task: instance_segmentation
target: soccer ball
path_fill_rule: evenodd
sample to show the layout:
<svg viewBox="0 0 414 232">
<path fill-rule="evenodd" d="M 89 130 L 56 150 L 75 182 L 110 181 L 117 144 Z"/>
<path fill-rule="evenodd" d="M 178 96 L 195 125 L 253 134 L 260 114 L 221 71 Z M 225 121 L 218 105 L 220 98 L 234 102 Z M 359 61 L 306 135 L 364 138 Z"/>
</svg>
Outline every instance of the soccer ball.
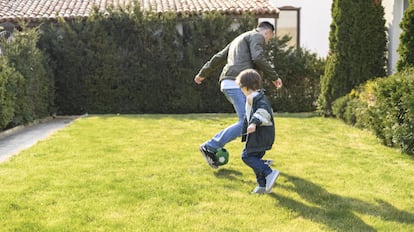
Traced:
<svg viewBox="0 0 414 232">
<path fill-rule="evenodd" d="M 219 167 L 220 166 L 227 164 L 229 159 L 229 155 L 228 151 L 224 148 L 219 148 L 217 151 L 216 156 L 218 163 Z"/>
</svg>

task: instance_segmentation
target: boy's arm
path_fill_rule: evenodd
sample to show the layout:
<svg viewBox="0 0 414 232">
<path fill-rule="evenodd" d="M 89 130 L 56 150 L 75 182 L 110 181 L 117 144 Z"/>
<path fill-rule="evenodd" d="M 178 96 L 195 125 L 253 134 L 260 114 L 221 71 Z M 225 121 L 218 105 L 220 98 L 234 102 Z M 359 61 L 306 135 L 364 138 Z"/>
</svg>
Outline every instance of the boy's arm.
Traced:
<svg viewBox="0 0 414 232">
<path fill-rule="evenodd" d="M 270 126 L 272 125 L 271 116 L 267 110 L 263 108 L 259 108 L 254 113 L 249 123 L 249 125 L 247 128 L 247 134 L 253 133 L 256 131 L 256 127 L 259 126 Z"/>
<path fill-rule="evenodd" d="M 251 120 L 250 119 L 250 124 L 254 124 L 257 126 L 270 126 L 272 125 L 271 116 L 269 112 L 265 109 L 263 108 L 259 108 L 254 113 Z"/>
</svg>

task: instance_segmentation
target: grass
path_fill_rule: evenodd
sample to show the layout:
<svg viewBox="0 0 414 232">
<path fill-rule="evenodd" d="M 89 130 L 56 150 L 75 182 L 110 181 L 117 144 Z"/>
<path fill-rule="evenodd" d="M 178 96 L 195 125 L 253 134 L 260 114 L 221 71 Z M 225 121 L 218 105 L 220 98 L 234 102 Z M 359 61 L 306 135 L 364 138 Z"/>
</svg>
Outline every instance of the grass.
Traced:
<svg viewBox="0 0 414 232">
<path fill-rule="evenodd" d="M 220 129 L 235 121 L 234 114 L 199 114 L 195 115 L 176 115 L 92 116 L 77 120 L 67 127 L 0 165 L 0 231 L 414 231 L 414 162 L 413 158 L 381 145 L 371 133 L 350 127 L 337 120 L 298 114 L 276 114 L 277 139 L 274 148 L 264 156 L 275 160 L 274 168 L 282 171 L 272 193 L 268 195 L 253 195 L 249 193 L 256 185 L 253 173 L 239 158 L 243 144 L 236 140 L 226 146 L 230 153 L 230 163 L 214 171 L 207 165 L 198 150 L 198 145 L 208 139 Z"/>
</svg>

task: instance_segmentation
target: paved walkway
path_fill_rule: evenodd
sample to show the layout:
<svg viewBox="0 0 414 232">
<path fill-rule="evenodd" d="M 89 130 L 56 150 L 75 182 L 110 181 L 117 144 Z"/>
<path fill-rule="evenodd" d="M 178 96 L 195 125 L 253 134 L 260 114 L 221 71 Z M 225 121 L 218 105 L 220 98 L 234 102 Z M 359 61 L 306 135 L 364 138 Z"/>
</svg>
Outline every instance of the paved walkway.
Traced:
<svg viewBox="0 0 414 232">
<path fill-rule="evenodd" d="M 50 135 L 58 130 L 63 128 L 71 123 L 71 122 L 78 117 L 57 117 L 59 118 L 48 119 L 38 123 L 28 126 L 23 127 L 19 127 L 6 131 L 0 133 L 0 163 L 4 161 L 23 150 L 28 148 L 37 143 L 37 142 L 46 138 Z"/>
</svg>

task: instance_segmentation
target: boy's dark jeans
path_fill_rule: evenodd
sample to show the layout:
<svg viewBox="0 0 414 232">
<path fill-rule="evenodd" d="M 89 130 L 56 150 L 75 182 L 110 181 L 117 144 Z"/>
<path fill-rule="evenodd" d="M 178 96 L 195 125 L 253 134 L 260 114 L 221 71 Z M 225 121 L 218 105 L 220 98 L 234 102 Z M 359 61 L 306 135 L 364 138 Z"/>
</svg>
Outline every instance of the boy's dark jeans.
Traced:
<svg viewBox="0 0 414 232">
<path fill-rule="evenodd" d="M 254 172 L 256 176 L 257 182 L 260 187 L 265 187 L 266 185 L 266 181 L 265 177 L 270 174 L 272 170 L 268 165 L 264 164 L 264 162 L 262 159 L 265 154 L 265 151 L 260 152 L 246 153 L 245 149 L 244 148 L 241 157 L 244 163 L 253 169 Z"/>
</svg>

